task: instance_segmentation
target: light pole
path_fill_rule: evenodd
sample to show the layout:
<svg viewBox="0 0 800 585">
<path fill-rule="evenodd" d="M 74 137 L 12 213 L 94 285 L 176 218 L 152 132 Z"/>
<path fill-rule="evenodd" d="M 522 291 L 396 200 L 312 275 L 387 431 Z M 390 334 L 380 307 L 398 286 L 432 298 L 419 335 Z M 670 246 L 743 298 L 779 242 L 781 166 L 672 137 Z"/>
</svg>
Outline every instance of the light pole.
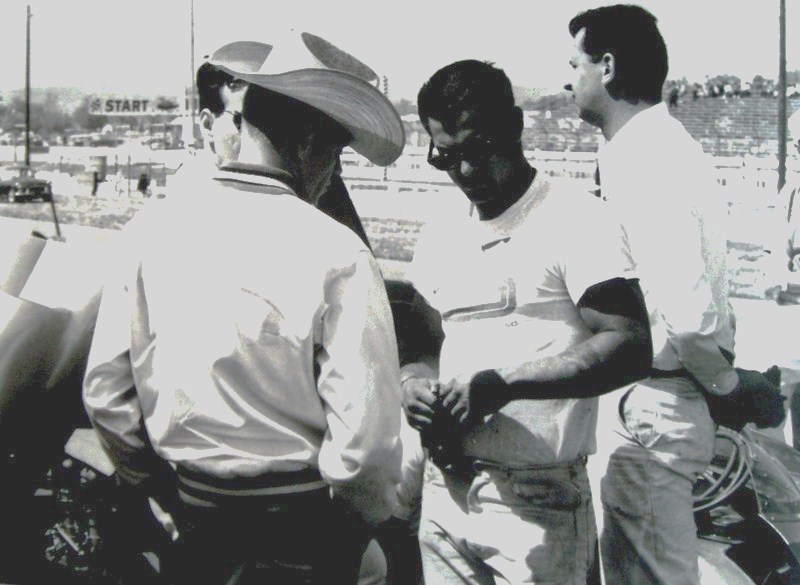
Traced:
<svg viewBox="0 0 800 585">
<path fill-rule="evenodd" d="M 190 117 L 193 146 L 196 146 L 195 127 L 195 117 L 196 105 L 195 101 L 196 95 L 195 62 L 194 9 L 194 0 L 190 0 L 190 69 L 191 67 L 190 75 L 191 83 L 189 104 L 190 110 Z"/>
<path fill-rule="evenodd" d="M 26 26 L 26 63 L 25 86 L 25 123 L 24 162 L 26 166 L 30 167 L 30 55 L 31 57 L 30 24 L 32 15 L 30 5 L 27 5 Z"/>
<path fill-rule="evenodd" d="M 30 96 L 31 46 L 31 37 L 30 33 L 32 16 L 30 5 L 27 5 L 26 16 L 26 61 L 25 84 L 25 140 L 24 144 L 25 148 L 24 159 L 24 163 L 27 168 L 30 168 Z M 54 196 L 51 194 L 50 201 L 50 205 L 57 237 L 60 239 L 62 236 L 55 206 Z"/>
</svg>

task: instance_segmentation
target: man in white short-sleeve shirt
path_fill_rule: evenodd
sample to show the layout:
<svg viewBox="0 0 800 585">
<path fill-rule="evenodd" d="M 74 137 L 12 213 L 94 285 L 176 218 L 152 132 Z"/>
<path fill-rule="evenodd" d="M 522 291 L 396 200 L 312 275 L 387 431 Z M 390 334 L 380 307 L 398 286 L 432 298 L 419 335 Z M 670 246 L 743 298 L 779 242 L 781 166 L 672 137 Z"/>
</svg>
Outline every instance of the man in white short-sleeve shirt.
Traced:
<svg viewBox="0 0 800 585">
<path fill-rule="evenodd" d="M 427 226 L 418 243 L 408 276 L 420 294 L 418 308 L 441 342 L 440 351 L 420 356 L 400 369 L 408 421 L 419 430 L 429 457 L 423 486 L 420 537 L 425 583 L 494 583 L 494 574 L 511 583 L 584 583 L 594 555 L 595 533 L 585 462 L 595 448 L 596 396 L 646 373 L 651 351 L 645 307 L 636 280 L 629 278 L 632 265 L 619 225 L 606 216 L 601 202 L 587 194 L 555 186 L 528 164 L 521 147 L 522 118 L 504 72 L 483 61 L 460 61 L 439 70 L 421 89 L 418 102 L 422 121 L 431 136 L 429 163 L 446 172 L 473 205 L 471 211 Z"/>
<path fill-rule="evenodd" d="M 636 5 L 615 5 L 584 11 L 570 21 L 569 30 L 575 41 L 570 63 L 574 72 L 567 89 L 572 91 L 582 119 L 600 128 L 606 140 L 597 156 L 603 198 L 623 224 L 650 315 L 654 355 L 651 374 L 644 380 L 601 399 L 601 417 L 608 421 L 599 456 L 608 460 L 602 479 L 603 525 L 600 546 L 605 581 L 610 585 L 691 585 L 699 583 L 692 486 L 711 461 L 716 430 L 708 406 L 719 423 L 734 426 L 750 421 L 768 426 L 784 415 L 778 391 L 762 374 L 733 368 L 734 335 L 733 316 L 728 300 L 725 236 L 721 228 L 725 210 L 716 191 L 711 167 L 700 146 L 669 112 L 661 97 L 667 70 L 667 50 L 654 16 Z"/>
</svg>

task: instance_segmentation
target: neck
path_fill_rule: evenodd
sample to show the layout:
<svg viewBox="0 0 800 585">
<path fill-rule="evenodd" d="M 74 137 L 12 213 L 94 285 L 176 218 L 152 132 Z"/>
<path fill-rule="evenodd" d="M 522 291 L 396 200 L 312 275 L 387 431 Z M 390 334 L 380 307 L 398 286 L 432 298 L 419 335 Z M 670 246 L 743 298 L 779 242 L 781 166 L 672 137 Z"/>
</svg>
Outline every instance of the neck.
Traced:
<svg viewBox="0 0 800 585">
<path fill-rule="evenodd" d="M 516 203 L 528 190 L 536 174 L 536 169 L 530 165 L 524 157 L 522 157 L 513 168 L 506 184 L 500 191 L 508 195 L 500 199 L 495 199 L 487 204 L 475 206 L 480 220 L 489 220 L 498 217 Z"/>
<path fill-rule="evenodd" d="M 293 167 L 280 153 L 265 135 L 245 122 L 243 121 L 241 133 L 241 144 L 236 162 L 260 165 L 270 167 L 290 174 L 294 176 L 295 174 Z"/>
<path fill-rule="evenodd" d="M 649 108 L 655 104 L 646 103 L 640 100 L 638 103 L 634 104 L 621 100 L 616 100 L 614 105 L 603 119 L 601 130 L 604 137 L 607 141 L 612 139 L 620 129 L 632 119 L 637 114 Z"/>
</svg>

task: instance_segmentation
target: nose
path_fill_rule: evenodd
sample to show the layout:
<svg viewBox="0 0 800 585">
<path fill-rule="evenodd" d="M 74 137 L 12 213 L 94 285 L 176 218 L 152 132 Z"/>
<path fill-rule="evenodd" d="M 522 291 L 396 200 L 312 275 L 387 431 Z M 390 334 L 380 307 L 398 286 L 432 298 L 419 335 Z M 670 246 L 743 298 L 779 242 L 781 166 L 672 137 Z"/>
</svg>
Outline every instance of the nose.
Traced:
<svg viewBox="0 0 800 585">
<path fill-rule="evenodd" d="M 471 177 L 475 172 L 475 167 L 466 160 L 461 160 L 461 161 L 457 168 L 459 173 L 462 177 L 467 178 Z"/>
<path fill-rule="evenodd" d="M 573 90 L 572 84 L 570 83 L 564 85 L 564 89 L 567 91 L 572 92 Z"/>
</svg>

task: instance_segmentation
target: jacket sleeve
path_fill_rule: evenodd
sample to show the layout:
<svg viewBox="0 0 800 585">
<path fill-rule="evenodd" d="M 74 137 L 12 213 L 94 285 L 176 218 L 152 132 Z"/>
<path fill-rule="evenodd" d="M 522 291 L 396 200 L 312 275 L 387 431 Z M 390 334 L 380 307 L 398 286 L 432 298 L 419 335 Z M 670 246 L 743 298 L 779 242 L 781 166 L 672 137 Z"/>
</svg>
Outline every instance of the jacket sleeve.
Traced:
<svg viewBox="0 0 800 585">
<path fill-rule="evenodd" d="M 368 524 L 375 525 L 389 518 L 397 503 L 396 489 L 400 472 L 401 446 L 399 437 L 401 412 L 398 355 L 393 323 L 384 285 L 374 258 L 364 249 L 350 265 L 329 272 L 325 292 L 326 307 L 323 316 L 322 346 L 317 357 L 320 368 L 318 389 L 324 405 L 328 428 L 319 456 L 320 471 L 332 490 L 333 496 L 358 513 Z"/>
<path fill-rule="evenodd" d="M 122 479 L 131 484 L 138 485 L 148 478 L 157 461 L 144 429 L 141 410 L 136 392 L 130 358 L 131 319 L 128 286 L 125 281 L 126 268 L 131 265 L 121 253 L 116 259 L 116 263 L 109 271 L 111 275 L 105 284 L 83 384 L 83 402 L 89 418 L 116 470 Z"/>
</svg>

